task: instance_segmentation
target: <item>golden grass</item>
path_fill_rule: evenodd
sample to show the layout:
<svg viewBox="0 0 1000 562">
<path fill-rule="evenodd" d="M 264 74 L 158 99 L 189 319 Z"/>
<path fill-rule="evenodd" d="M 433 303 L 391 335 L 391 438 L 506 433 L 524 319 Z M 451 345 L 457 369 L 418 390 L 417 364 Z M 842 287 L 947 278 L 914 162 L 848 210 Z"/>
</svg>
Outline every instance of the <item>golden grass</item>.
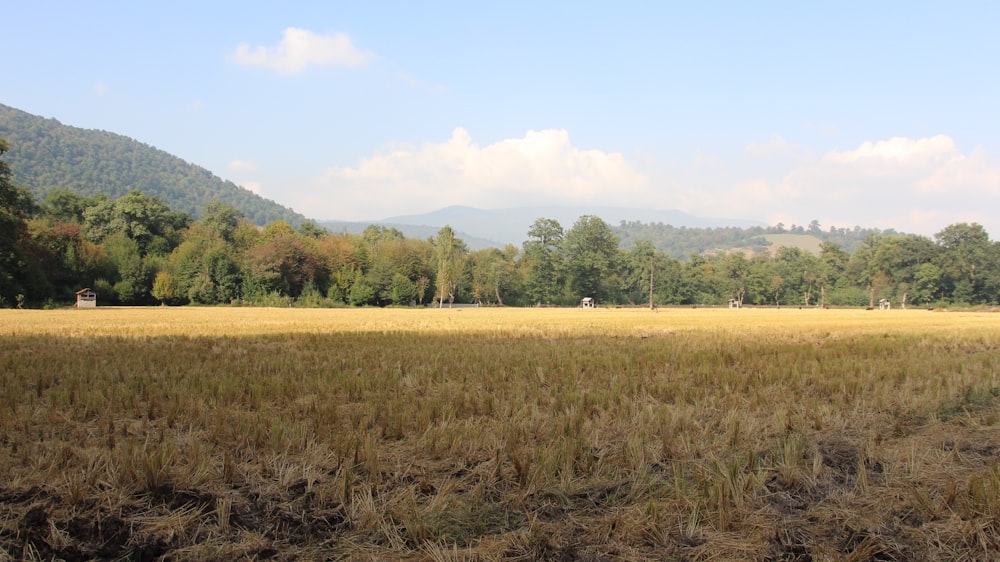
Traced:
<svg viewBox="0 0 1000 562">
<path fill-rule="evenodd" d="M 0 312 L 0 475 L 0 559 L 223 559 L 753 559 L 762 560 L 987 559 L 1000 557 L 1000 434 L 998 424 L 1000 317 L 987 313 L 910 311 L 667 309 L 426 309 L 231 309 L 194 307 Z"/>
</svg>

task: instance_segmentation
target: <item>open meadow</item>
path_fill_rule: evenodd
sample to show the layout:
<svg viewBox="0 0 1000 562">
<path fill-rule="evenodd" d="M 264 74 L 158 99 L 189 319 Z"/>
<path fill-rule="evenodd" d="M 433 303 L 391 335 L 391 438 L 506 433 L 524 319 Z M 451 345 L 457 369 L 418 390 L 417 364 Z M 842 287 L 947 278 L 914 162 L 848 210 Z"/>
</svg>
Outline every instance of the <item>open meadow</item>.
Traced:
<svg viewBox="0 0 1000 562">
<path fill-rule="evenodd" d="M 1000 560 L 1000 315 L 988 312 L 686 309 L 284 309 L 162 307 L 0 312 L 0 560 L 639 560 Z"/>
</svg>

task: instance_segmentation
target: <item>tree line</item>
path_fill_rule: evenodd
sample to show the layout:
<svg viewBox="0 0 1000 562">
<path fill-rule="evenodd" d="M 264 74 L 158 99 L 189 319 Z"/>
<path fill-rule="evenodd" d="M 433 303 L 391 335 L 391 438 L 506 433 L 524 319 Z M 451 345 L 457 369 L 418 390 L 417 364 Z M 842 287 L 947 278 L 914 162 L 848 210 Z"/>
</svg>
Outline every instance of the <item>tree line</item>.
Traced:
<svg viewBox="0 0 1000 562">
<path fill-rule="evenodd" d="M 115 200 L 100 194 L 90 197 L 59 189 L 51 190 L 41 203 L 12 183 L 9 166 L 0 159 L 0 306 L 34 306 L 71 303 L 77 290 L 90 286 L 103 304 L 141 305 L 230 304 L 277 306 L 376 306 L 468 303 L 522 306 L 575 306 L 586 296 L 608 305 L 720 305 L 732 300 L 738 304 L 785 306 L 872 306 L 882 298 L 915 306 L 997 304 L 1000 293 L 1000 247 L 979 224 L 953 224 L 934 236 L 869 234 L 852 253 L 832 241 L 823 241 L 819 255 L 785 246 L 775 252 L 694 254 L 683 260 L 671 257 L 644 239 L 624 247 L 612 228 L 599 217 L 584 215 L 567 229 L 554 219 L 538 218 L 531 226 L 522 245 L 471 251 L 449 226 L 427 239 L 408 238 L 395 228 L 372 225 L 359 234 L 332 233 L 308 221 L 295 228 L 280 219 L 259 228 L 234 208 L 220 202 L 209 203 L 197 221 L 190 214 L 173 211 L 159 198 L 134 190 Z"/>
</svg>

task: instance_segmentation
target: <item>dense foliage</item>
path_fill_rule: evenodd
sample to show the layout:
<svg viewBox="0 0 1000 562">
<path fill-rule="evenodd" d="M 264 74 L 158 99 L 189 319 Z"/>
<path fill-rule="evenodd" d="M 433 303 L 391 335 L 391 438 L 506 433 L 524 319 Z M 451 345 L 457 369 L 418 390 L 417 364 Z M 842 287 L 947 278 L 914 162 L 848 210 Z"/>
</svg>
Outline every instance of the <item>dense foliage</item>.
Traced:
<svg viewBox="0 0 1000 562">
<path fill-rule="evenodd" d="M 14 187 L 9 167 L 0 160 L 0 304 L 12 306 L 68 303 L 83 286 L 95 289 L 102 304 L 229 304 L 279 306 L 371 306 L 467 303 L 524 306 L 547 305 L 574 306 L 586 295 L 605 305 L 708 305 L 833 306 L 873 306 L 883 298 L 898 305 L 933 306 L 941 304 L 991 305 L 1000 300 L 1000 247 L 979 224 L 951 224 L 932 239 L 923 236 L 869 233 L 853 253 L 828 240 L 821 243 L 818 255 L 795 247 L 693 254 L 684 262 L 668 255 L 646 239 L 624 247 L 614 229 L 598 217 L 582 215 L 567 231 L 554 219 L 540 218 L 529 228 L 524 245 L 471 251 L 449 226 L 426 240 L 406 238 L 398 229 L 372 225 L 360 234 L 333 234 L 309 221 L 296 228 L 282 220 L 258 228 L 234 207 L 214 200 L 196 221 L 188 213 L 172 211 L 162 199 L 134 190 L 114 199 L 101 194 L 90 197 L 55 189 L 38 205 L 27 191 Z"/>
<path fill-rule="evenodd" d="M 177 211 L 199 217 L 208 203 L 217 200 L 240 210 L 247 219 L 256 224 L 263 225 L 276 220 L 282 220 L 297 226 L 305 220 L 303 216 L 214 175 L 206 169 L 188 163 L 166 152 L 114 133 L 66 126 L 54 119 L 46 119 L 0 104 L 0 137 L 5 137 L 11 146 L 7 159 L 14 169 L 14 182 L 30 191 L 38 199 L 44 198 L 51 190 L 60 189 L 91 197 L 103 194 L 113 199 L 135 190 L 155 196 Z"/>
</svg>

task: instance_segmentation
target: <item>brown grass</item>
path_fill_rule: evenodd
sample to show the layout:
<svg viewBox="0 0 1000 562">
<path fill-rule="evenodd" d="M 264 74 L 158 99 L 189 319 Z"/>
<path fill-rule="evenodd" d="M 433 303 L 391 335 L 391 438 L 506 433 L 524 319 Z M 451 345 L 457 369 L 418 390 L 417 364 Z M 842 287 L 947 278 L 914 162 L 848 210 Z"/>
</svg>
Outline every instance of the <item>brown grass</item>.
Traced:
<svg viewBox="0 0 1000 562">
<path fill-rule="evenodd" d="M 417 560 L 976 560 L 1000 558 L 1000 513 L 998 325 L 995 314 L 914 311 L 724 310 L 324 310 L 156 308 L 0 312 L 0 553 L 0 560 L 412 559 Z"/>
</svg>

